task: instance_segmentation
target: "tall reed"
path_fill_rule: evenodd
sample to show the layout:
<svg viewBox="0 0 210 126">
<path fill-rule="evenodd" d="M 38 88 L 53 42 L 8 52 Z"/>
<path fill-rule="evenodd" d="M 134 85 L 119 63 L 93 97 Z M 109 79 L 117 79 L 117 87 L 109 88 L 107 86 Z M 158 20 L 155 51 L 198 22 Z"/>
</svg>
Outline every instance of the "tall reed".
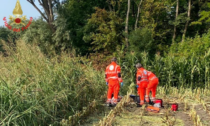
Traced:
<svg viewBox="0 0 210 126">
<path fill-rule="evenodd" d="M 37 46 L 29 45 L 26 44 L 22 41 L 18 41 L 16 47 L 11 47 L 4 43 L 4 48 L 7 54 L 7 57 L 0 55 L 0 70 L 1 68 L 0 77 L 0 96 L 0 121 L 1 119 L 0 125 L 19 125 L 24 126 L 45 125 L 50 124 L 54 125 L 58 125 L 62 118 L 67 118 L 71 115 L 74 115 L 77 111 L 82 110 L 82 107 L 87 106 L 87 104 L 95 99 L 99 99 L 101 95 L 105 94 L 106 89 L 106 85 L 104 83 L 104 73 L 94 70 L 90 64 L 81 64 L 81 57 L 73 57 L 69 54 L 63 53 L 59 56 L 57 56 L 50 58 L 46 56 L 41 52 Z"/>
</svg>

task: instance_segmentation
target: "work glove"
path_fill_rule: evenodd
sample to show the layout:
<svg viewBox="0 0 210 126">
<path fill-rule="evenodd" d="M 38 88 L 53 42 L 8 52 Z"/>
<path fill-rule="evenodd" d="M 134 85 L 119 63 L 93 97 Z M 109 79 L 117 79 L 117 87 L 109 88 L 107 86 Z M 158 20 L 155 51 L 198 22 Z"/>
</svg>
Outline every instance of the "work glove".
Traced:
<svg viewBox="0 0 210 126">
<path fill-rule="evenodd" d="M 106 82 L 106 85 L 108 85 L 108 82 Z"/>
<path fill-rule="evenodd" d="M 123 82 L 121 82 L 121 86 L 123 86 Z"/>
</svg>

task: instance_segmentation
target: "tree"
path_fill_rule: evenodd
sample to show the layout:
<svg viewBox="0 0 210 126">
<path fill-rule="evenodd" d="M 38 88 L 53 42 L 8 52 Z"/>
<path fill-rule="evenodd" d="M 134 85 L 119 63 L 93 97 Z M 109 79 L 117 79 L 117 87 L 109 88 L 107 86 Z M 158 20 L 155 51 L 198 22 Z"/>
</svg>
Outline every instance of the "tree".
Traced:
<svg viewBox="0 0 210 126">
<path fill-rule="evenodd" d="M 190 18 L 191 4 L 191 0 L 189 0 L 188 3 L 188 18 L 186 23 L 185 26 L 184 32 L 182 38 L 182 43 L 184 41 L 186 32 L 187 32 L 187 28 L 189 23 Z"/>
<path fill-rule="evenodd" d="M 176 15 L 175 20 L 177 20 L 179 8 L 179 0 L 175 0 L 177 1 L 176 8 Z M 172 41 L 173 43 L 176 37 L 176 23 L 174 26 L 174 32 Z"/>
<path fill-rule="evenodd" d="M 88 23 L 88 19 L 90 19 L 92 14 L 95 13 L 95 7 L 106 9 L 108 10 L 108 5 L 106 1 L 104 0 L 67 0 L 65 4 L 61 7 L 59 8 L 58 15 L 55 21 L 56 31 L 54 34 L 53 39 L 54 40 L 61 45 L 61 44 L 65 46 L 65 49 L 70 49 L 74 48 L 77 54 L 84 55 L 88 55 L 88 54 L 93 51 L 88 49 L 92 46 L 90 43 L 84 41 L 83 38 L 85 35 L 85 27 Z M 93 28 L 90 32 L 94 32 Z"/>
<path fill-rule="evenodd" d="M 198 22 L 194 22 L 191 24 L 196 23 L 201 24 L 202 21 L 204 21 L 208 23 L 210 22 L 210 10 L 209 12 L 210 6 L 210 2 L 208 3 L 207 4 L 207 9 L 209 10 L 204 10 L 200 12 L 200 20 L 199 18 Z"/>
<path fill-rule="evenodd" d="M 99 52 L 103 52 L 106 51 L 110 53 L 112 53 L 116 50 L 117 46 L 122 45 L 124 41 L 124 37 L 122 33 L 123 26 L 122 23 L 122 19 L 117 16 L 113 11 L 107 11 L 104 9 L 96 8 L 96 12 L 92 14 L 91 19 L 90 18 L 84 30 L 85 32 L 85 36 L 82 38 L 87 42 L 85 43 L 89 43 L 93 46 L 89 49 L 91 50 Z"/>
<path fill-rule="evenodd" d="M 151 30 L 152 32 L 152 38 L 154 38 L 156 40 L 151 44 L 159 46 L 155 46 L 159 48 L 158 51 L 162 51 L 164 50 L 166 45 L 169 45 L 172 39 L 172 35 L 171 37 L 172 31 L 172 27 L 169 23 L 168 25 L 169 20 L 172 20 L 171 11 L 172 4 L 166 0 L 161 1 L 159 0 L 146 0 L 148 1 L 143 1 L 141 4 L 141 12 L 139 18 L 138 24 L 138 28 L 142 29 L 143 28 L 147 28 Z"/>
<path fill-rule="evenodd" d="M 43 8 L 45 13 L 45 14 L 42 12 L 41 11 L 34 2 L 36 0 L 26 0 L 37 9 L 42 16 L 47 22 L 53 32 L 55 32 L 55 28 L 56 29 L 53 24 L 54 20 L 55 20 L 53 8 L 55 8 L 57 4 L 60 4 L 59 0 L 38 0 L 38 1 Z"/>
<path fill-rule="evenodd" d="M 130 33 L 129 40 L 130 45 L 129 48 L 130 51 L 134 51 L 137 55 L 144 51 L 153 53 L 154 54 L 156 50 L 155 49 L 156 47 L 157 46 L 152 44 L 154 40 L 153 41 L 152 33 L 152 29 L 148 28 L 149 27 L 145 27 L 140 29 L 139 28 L 135 30 L 134 30 Z"/>
<path fill-rule="evenodd" d="M 34 20 L 31 24 L 30 26 L 25 32 L 22 36 L 22 38 L 25 42 L 30 43 L 32 43 L 38 45 L 40 48 L 45 54 L 50 53 L 53 51 L 54 51 L 55 45 L 55 43 L 53 43 L 52 38 L 52 32 L 47 22 L 42 19 L 44 18 L 39 18 L 41 19 Z"/>
<path fill-rule="evenodd" d="M 137 28 L 138 21 L 140 12 L 140 7 L 142 3 L 143 0 L 141 0 L 138 5 L 138 9 L 137 14 L 135 25 L 135 31 Z"/>
<path fill-rule="evenodd" d="M 128 0 L 128 6 L 126 18 L 125 32 L 126 33 L 125 38 L 126 45 L 128 48 L 128 23 L 130 10 L 130 0 Z"/>
</svg>

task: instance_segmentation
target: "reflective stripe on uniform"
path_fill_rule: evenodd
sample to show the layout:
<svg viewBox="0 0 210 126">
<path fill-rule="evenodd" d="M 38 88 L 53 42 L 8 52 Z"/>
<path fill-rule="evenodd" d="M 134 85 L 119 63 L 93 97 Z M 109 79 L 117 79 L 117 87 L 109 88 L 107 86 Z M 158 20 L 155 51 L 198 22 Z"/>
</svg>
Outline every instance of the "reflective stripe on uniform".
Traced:
<svg viewBox="0 0 210 126">
<path fill-rule="evenodd" d="M 122 78 L 118 78 L 119 81 L 122 81 Z"/>
<path fill-rule="evenodd" d="M 120 66 L 116 65 L 114 66 L 115 68 L 111 70 L 109 69 L 110 65 L 106 68 L 110 70 L 106 71 L 106 74 L 109 76 L 111 73 L 111 77 L 106 78 L 109 79 L 118 79 L 119 81 L 123 80 L 121 79 L 120 77 L 119 79 L 117 74 L 121 72 L 116 70 L 118 69 L 117 68 Z M 113 73 L 114 75 L 112 75 Z M 115 74 L 116 74 L 117 75 L 115 75 Z"/>
<path fill-rule="evenodd" d="M 108 72 L 105 74 L 115 74 L 117 72 Z"/>
<path fill-rule="evenodd" d="M 118 79 L 118 77 L 110 77 L 107 79 L 111 79 L 109 78 L 114 79 Z"/>
<path fill-rule="evenodd" d="M 148 81 L 148 79 L 143 79 L 138 82 L 147 81 Z"/>
<path fill-rule="evenodd" d="M 117 71 L 117 68 L 120 66 L 116 66 L 116 71 L 118 73 L 120 73 L 120 71 Z"/>
<path fill-rule="evenodd" d="M 148 79 L 147 72 L 144 70 L 141 75 L 141 81 L 140 82 L 144 80 L 148 81 L 147 77 Z M 146 72 L 146 73 L 145 74 L 145 72 Z"/>
<path fill-rule="evenodd" d="M 148 83 L 148 80 L 147 79 L 143 79 L 145 80 L 137 81 L 137 84 L 139 84 L 143 81 L 147 81 Z"/>
<path fill-rule="evenodd" d="M 150 79 L 151 80 L 152 80 L 158 77 L 155 76 Z"/>
</svg>

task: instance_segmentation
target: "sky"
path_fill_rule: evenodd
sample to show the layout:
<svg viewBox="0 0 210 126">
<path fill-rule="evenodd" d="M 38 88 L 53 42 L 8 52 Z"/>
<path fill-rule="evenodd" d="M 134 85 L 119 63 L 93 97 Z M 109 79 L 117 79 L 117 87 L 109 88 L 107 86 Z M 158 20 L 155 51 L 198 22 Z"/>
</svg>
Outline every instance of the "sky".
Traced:
<svg viewBox="0 0 210 126">
<path fill-rule="evenodd" d="M 6 17 L 8 23 L 9 20 L 9 17 L 10 15 L 14 17 L 13 12 L 14 9 L 16 4 L 17 0 L 0 0 L 0 26 L 3 26 L 4 24 L 3 18 Z M 21 7 L 23 12 L 23 15 L 22 16 L 26 15 L 26 18 L 29 19 L 31 18 L 29 17 L 33 17 L 33 19 L 36 19 L 40 17 L 42 15 L 26 0 L 19 0 L 20 2 Z M 39 4 L 38 0 L 35 0 L 35 3 L 42 12 L 43 12 L 43 10 L 41 6 Z"/>
</svg>

